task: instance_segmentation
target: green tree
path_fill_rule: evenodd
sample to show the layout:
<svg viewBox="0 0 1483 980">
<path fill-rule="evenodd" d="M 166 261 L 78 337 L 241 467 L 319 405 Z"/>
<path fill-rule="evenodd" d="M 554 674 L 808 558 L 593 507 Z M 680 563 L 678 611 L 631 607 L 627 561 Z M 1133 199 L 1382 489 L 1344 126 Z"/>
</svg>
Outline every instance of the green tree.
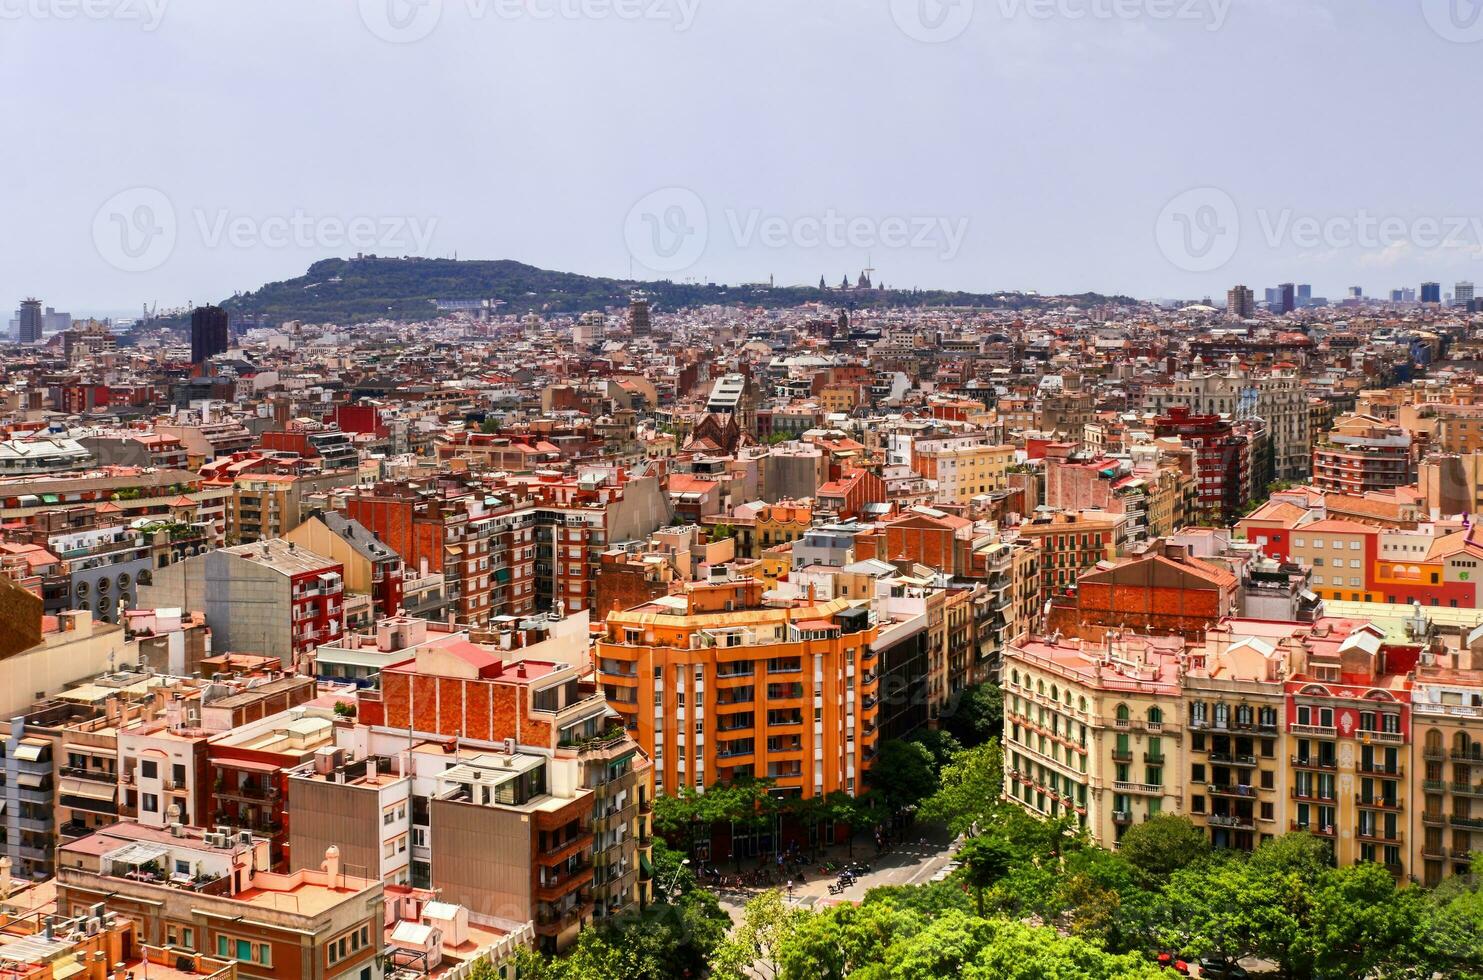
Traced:
<svg viewBox="0 0 1483 980">
<path fill-rule="evenodd" d="M 713 975 L 720 980 L 746 980 L 757 977 L 769 980 L 782 977 L 782 955 L 794 942 L 794 934 L 810 913 L 788 906 L 779 890 L 774 889 L 763 892 L 747 902 L 742 911 L 741 919 L 732 932 L 718 947 L 712 962 Z"/>
<path fill-rule="evenodd" d="M 1394 976 L 1422 961 L 1424 956 L 1417 943 L 1423 922 L 1424 898 L 1416 888 L 1400 889 L 1387 869 L 1372 863 L 1364 863 L 1328 872 L 1324 885 L 1314 895 L 1311 928 L 1311 956 L 1316 978 Z"/>
<path fill-rule="evenodd" d="M 968 839 L 959 851 L 958 856 L 963 866 L 964 877 L 975 890 L 977 913 L 981 918 L 984 914 L 984 891 L 994 886 L 1007 876 L 1016 857 L 1011 846 L 1001 838 L 980 836 Z"/>
<path fill-rule="evenodd" d="M 1422 951 L 1421 962 L 1428 971 L 1446 977 L 1462 980 L 1483 980 L 1483 896 L 1474 883 L 1462 878 L 1453 878 L 1445 881 L 1429 896 L 1420 928 L 1418 944 Z"/>
<path fill-rule="evenodd" d="M 938 980 L 943 977 L 963 977 L 972 980 L 1042 980 L 1056 978 L 1087 980 L 1151 980 L 1161 977 L 1161 972 L 1150 962 L 1133 955 L 1114 955 L 1080 939 L 1064 937 L 1047 927 L 1035 927 L 1009 920 L 984 920 L 957 912 L 948 912 L 914 935 L 896 943 L 886 952 L 891 980 Z"/>
<path fill-rule="evenodd" d="M 997 685 L 986 683 L 965 689 L 942 718 L 943 727 L 964 746 L 973 747 L 1003 736 L 1003 700 L 1002 691 Z"/>
<path fill-rule="evenodd" d="M 937 781 L 932 753 L 921 743 L 907 740 L 885 742 L 870 770 L 869 777 L 872 787 L 880 792 L 890 812 L 898 812 L 914 806 L 936 791 Z"/>
<path fill-rule="evenodd" d="M 924 819 L 945 823 L 955 835 L 966 833 L 977 823 L 987 823 L 992 813 L 1000 807 L 999 801 L 1003 791 L 1003 756 L 998 742 L 990 742 L 958 753 L 940 772 L 938 789 L 922 805 L 921 814 Z"/>
<path fill-rule="evenodd" d="M 955 755 L 963 750 L 963 746 L 948 732 L 941 730 L 923 730 L 910 735 L 910 740 L 919 744 L 926 748 L 932 757 L 934 773 L 938 772 L 953 759 Z"/>
<path fill-rule="evenodd" d="M 1204 832 L 1185 816 L 1172 814 L 1159 814 L 1128 828 L 1118 845 L 1118 851 L 1137 871 L 1144 884 L 1155 887 L 1166 881 L 1173 872 L 1190 865 L 1202 858 L 1210 852 L 1210 843 Z"/>
</svg>

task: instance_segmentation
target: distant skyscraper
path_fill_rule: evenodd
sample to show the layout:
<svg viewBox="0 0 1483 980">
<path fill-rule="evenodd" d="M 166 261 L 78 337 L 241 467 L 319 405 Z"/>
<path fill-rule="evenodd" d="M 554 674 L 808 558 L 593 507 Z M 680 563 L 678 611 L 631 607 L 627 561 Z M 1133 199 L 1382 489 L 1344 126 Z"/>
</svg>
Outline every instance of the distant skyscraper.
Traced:
<svg viewBox="0 0 1483 980">
<path fill-rule="evenodd" d="M 1348 298 L 1352 300 L 1359 300 L 1364 298 L 1364 294 L 1363 287 L 1359 286 L 1351 286 L 1348 291 Z"/>
<path fill-rule="evenodd" d="M 1460 306 L 1466 306 L 1470 304 L 1475 296 L 1475 290 L 1474 283 L 1470 281 L 1459 281 L 1454 288 L 1454 304 Z"/>
<path fill-rule="evenodd" d="M 629 321 L 632 337 L 646 337 L 652 334 L 652 321 L 649 301 L 644 298 L 635 297 L 631 301 L 629 309 Z"/>
<path fill-rule="evenodd" d="M 1284 314 L 1292 312 L 1296 306 L 1296 286 L 1292 283 L 1285 283 L 1278 286 L 1278 312 Z"/>
<path fill-rule="evenodd" d="M 1296 288 L 1296 297 L 1297 303 L 1300 307 L 1309 305 L 1313 299 L 1312 284 L 1298 284 Z"/>
<path fill-rule="evenodd" d="M 1436 282 L 1424 282 L 1421 284 L 1420 299 L 1421 303 L 1440 303 L 1442 298 L 1440 284 Z"/>
<path fill-rule="evenodd" d="M 1255 308 L 1255 299 L 1253 290 L 1243 285 L 1237 285 L 1228 291 L 1227 310 L 1229 316 L 1245 319 L 1253 315 Z"/>
<path fill-rule="evenodd" d="M 19 319 L 18 342 L 25 344 L 33 344 L 41 342 L 43 335 L 43 316 L 41 302 L 33 298 L 24 299 L 21 305 Z"/>
<path fill-rule="evenodd" d="M 217 306 L 204 306 L 194 309 L 191 319 L 191 360 L 193 364 L 203 363 L 211 357 L 226 351 L 229 346 L 228 316 L 225 310 Z"/>
</svg>

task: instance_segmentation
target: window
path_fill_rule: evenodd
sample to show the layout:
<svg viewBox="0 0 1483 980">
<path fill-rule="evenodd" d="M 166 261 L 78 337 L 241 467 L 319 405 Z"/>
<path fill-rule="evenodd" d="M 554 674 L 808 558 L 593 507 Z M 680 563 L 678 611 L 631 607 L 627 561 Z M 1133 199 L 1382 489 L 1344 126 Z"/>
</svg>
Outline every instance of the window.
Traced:
<svg viewBox="0 0 1483 980">
<path fill-rule="evenodd" d="M 158 765 L 155 761 L 149 760 L 141 760 L 141 778 L 153 779 L 158 777 Z"/>
</svg>

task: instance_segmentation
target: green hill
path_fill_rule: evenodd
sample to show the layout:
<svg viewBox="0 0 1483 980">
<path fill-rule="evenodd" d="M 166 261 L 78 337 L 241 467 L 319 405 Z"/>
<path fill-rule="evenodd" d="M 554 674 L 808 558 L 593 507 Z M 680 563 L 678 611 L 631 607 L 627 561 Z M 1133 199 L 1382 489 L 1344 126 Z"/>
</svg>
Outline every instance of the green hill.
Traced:
<svg viewBox="0 0 1483 980">
<path fill-rule="evenodd" d="M 510 260 L 492 261 L 367 257 L 323 260 L 312 265 L 304 277 L 266 284 L 253 292 L 239 293 L 221 304 L 233 314 L 272 321 L 296 319 L 308 322 L 359 322 L 388 317 L 405 321 L 433 317 L 438 300 L 496 300 L 502 313 L 575 313 L 624 305 L 635 290 L 646 292 L 659 309 L 670 310 L 711 304 L 791 307 L 816 300 L 832 306 L 867 308 L 904 307 L 974 307 L 999 309 L 1038 308 L 1048 305 L 1094 305 L 1108 299 L 1091 293 L 1072 297 L 1044 297 L 1014 293 L 986 294 L 930 290 L 821 290 L 811 287 L 790 287 L 626 281 L 545 270 Z"/>
</svg>

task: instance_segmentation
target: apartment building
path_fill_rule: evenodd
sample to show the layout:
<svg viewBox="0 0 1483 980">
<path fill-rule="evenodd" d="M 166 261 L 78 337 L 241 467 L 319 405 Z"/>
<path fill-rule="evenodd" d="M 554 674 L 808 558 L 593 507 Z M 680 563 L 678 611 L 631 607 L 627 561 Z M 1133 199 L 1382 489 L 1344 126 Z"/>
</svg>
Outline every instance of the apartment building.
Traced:
<svg viewBox="0 0 1483 980">
<path fill-rule="evenodd" d="M 404 559 L 407 579 L 435 573 L 444 579 L 444 598 L 459 624 L 483 627 L 494 616 L 528 614 L 536 609 L 534 517 L 528 507 L 508 499 L 491 498 L 449 481 L 423 488 L 397 483 L 382 483 L 367 491 L 337 498 L 347 517 L 356 521 Z"/>
<path fill-rule="evenodd" d="M 1252 489 L 1249 440 L 1246 434 L 1238 432 L 1230 420 L 1221 416 L 1195 414 L 1180 405 L 1155 419 L 1155 433 L 1160 438 L 1174 438 L 1193 451 L 1195 466 L 1195 502 L 1198 514 L 1206 520 L 1227 522 L 1240 512 Z"/>
<path fill-rule="evenodd" d="M 1250 851 L 1263 841 L 1287 831 L 1284 816 L 1300 791 L 1311 796 L 1314 790 L 1312 774 L 1297 770 L 1283 754 L 1282 724 L 1287 711 L 1283 679 L 1291 667 L 1294 645 L 1298 643 L 1293 625 L 1256 620 L 1225 619 L 1189 651 L 1182 696 L 1187 738 L 1185 813 L 1198 826 L 1206 827 L 1216 847 Z"/>
<path fill-rule="evenodd" d="M 1413 804 L 1408 831 L 1412 840 L 1410 873 L 1429 887 L 1448 877 L 1472 872 L 1472 853 L 1483 848 L 1483 739 L 1479 736 L 1483 713 L 1483 655 L 1479 655 L 1483 637 L 1475 628 L 1466 638 L 1464 649 L 1442 659 L 1424 655 L 1414 674 L 1411 701 L 1413 729 L 1409 782 Z"/>
<path fill-rule="evenodd" d="M 935 483 L 935 501 L 949 504 L 969 504 L 974 498 L 1007 488 L 1006 473 L 1017 457 L 1015 447 L 1011 445 L 932 445 L 913 447 L 912 467 L 920 476 Z"/>
<path fill-rule="evenodd" d="M 1066 513 L 1062 512 L 1032 519 L 1015 526 L 1013 531 L 1017 538 L 1034 543 L 1040 548 L 1041 596 L 1042 601 L 1059 592 L 1063 592 L 1074 586 L 1082 574 L 1102 561 L 1115 558 L 1121 516 L 1095 512 Z"/>
<path fill-rule="evenodd" d="M 400 555 L 357 522 L 336 511 L 316 510 L 284 537 L 308 551 L 326 556 L 343 567 L 346 593 L 370 597 L 368 615 L 361 621 L 347 620 L 347 628 L 365 627 L 384 618 L 399 615 L 403 610 L 404 563 Z"/>
<path fill-rule="evenodd" d="M 1388 489 L 1412 483 L 1416 480 L 1416 459 L 1411 435 L 1400 427 L 1372 417 L 1355 415 L 1339 419 L 1313 449 L 1313 485 L 1322 489 L 1359 495 L 1368 492 Z"/>
<path fill-rule="evenodd" d="M 139 942 L 233 961 L 238 977 L 299 980 L 380 980 L 385 908 L 381 881 L 345 874 L 337 848 L 328 848 L 319 867 L 282 874 L 271 871 L 268 842 L 249 833 L 229 834 L 175 823 L 159 829 L 125 821 L 58 847 L 57 908 L 67 914 L 84 914 L 102 902 L 108 910 L 134 923 Z"/>
<path fill-rule="evenodd" d="M 533 924 L 543 944 L 564 948 L 587 920 L 619 914 L 647 900 L 648 883 L 641 866 L 648 859 L 654 791 L 650 762 L 611 713 L 600 691 L 582 678 L 587 667 L 541 659 L 542 644 L 517 657 L 458 639 L 415 648 L 410 659 L 383 670 L 383 688 L 360 691 L 359 726 L 343 735 L 362 760 L 376 754 L 397 759 L 397 775 L 413 775 L 409 870 L 413 885 L 437 887 L 477 912 Z M 528 890 L 506 891 L 514 886 L 493 865 L 518 861 L 535 876 Z M 402 756 L 410 731 L 439 739 Z M 489 840 L 509 839 L 517 851 L 489 855 Z M 316 842 L 312 826 L 294 829 Z M 373 781 L 379 792 L 389 763 Z"/>
<path fill-rule="evenodd" d="M 208 552 L 159 570 L 150 586 L 140 587 L 140 605 L 152 608 L 169 607 L 204 611 L 213 631 L 215 647 L 229 651 L 251 652 L 273 657 L 303 673 L 312 674 L 312 653 L 319 644 L 336 641 L 344 632 L 344 583 L 343 565 L 280 538 Z"/>
<path fill-rule="evenodd" d="M 1419 661 L 1420 647 L 1392 642 L 1381 627 L 1364 621 L 1320 620 L 1306 637 L 1307 656 L 1286 679 L 1286 746 L 1293 766 L 1293 799 L 1289 830 L 1302 829 L 1332 839 L 1338 863 L 1378 862 L 1401 878 L 1415 872 L 1406 847 L 1411 792 L 1401 763 L 1411 740 L 1410 673 Z"/>
<path fill-rule="evenodd" d="M 1258 418 L 1266 421 L 1272 451 L 1270 472 L 1257 473 L 1254 485 L 1263 486 L 1272 479 L 1302 480 L 1307 478 L 1311 461 L 1311 420 L 1306 383 L 1294 371 L 1278 368 L 1265 375 L 1255 375 L 1241 365 L 1239 357 L 1233 355 L 1224 375 L 1199 369 L 1167 386 L 1150 386 L 1145 395 L 1145 408 L 1167 413 L 1177 406 L 1186 407 L 1191 414 L 1224 415 L 1234 418 Z"/>
<path fill-rule="evenodd" d="M 1100 643 L 1050 637 L 1011 644 L 1005 656 L 1005 794 L 1031 812 L 1051 817 L 1070 816 L 1100 845 L 1113 847 L 1128 826 L 1162 812 L 1179 812 L 1183 806 L 1184 723 L 1177 712 L 1183 639 L 1109 635 Z"/>
<path fill-rule="evenodd" d="M 286 773 L 311 759 L 317 750 L 335 745 L 334 714 L 330 709 L 301 706 L 212 735 L 207 740 L 206 752 L 210 793 L 210 823 L 251 832 L 269 841 L 271 865 L 277 869 L 290 861 Z"/>
<path fill-rule="evenodd" d="M 744 775 L 774 779 L 780 793 L 809 797 L 839 790 L 856 793 L 876 752 L 879 682 L 872 643 L 877 633 L 865 609 L 848 600 L 786 602 L 776 606 L 763 605 L 763 584 L 754 578 L 731 580 L 723 571 L 710 581 L 686 584 L 684 591 L 611 615 L 593 653 L 609 704 L 653 761 L 657 791 L 674 793 L 684 786 L 703 788 Z"/>
<path fill-rule="evenodd" d="M 534 535 L 534 608 L 543 611 L 563 610 L 569 612 L 592 609 L 596 601 L 598 571 L 603 553 L 625 542 L 644 541 L 656 530 L 670 525 L 674 508 L 656 476 L 632 478 L 624 469 L 582 469 L 575 478 L 551 472 L 539 472 L 529 477 L 513 477 L 507 485 L 528 495 L 534 504 L 533 520 L 523 529 Z M 531 538 L 522 537 L 522 547 L 529 549 Z"/>
</svg>

